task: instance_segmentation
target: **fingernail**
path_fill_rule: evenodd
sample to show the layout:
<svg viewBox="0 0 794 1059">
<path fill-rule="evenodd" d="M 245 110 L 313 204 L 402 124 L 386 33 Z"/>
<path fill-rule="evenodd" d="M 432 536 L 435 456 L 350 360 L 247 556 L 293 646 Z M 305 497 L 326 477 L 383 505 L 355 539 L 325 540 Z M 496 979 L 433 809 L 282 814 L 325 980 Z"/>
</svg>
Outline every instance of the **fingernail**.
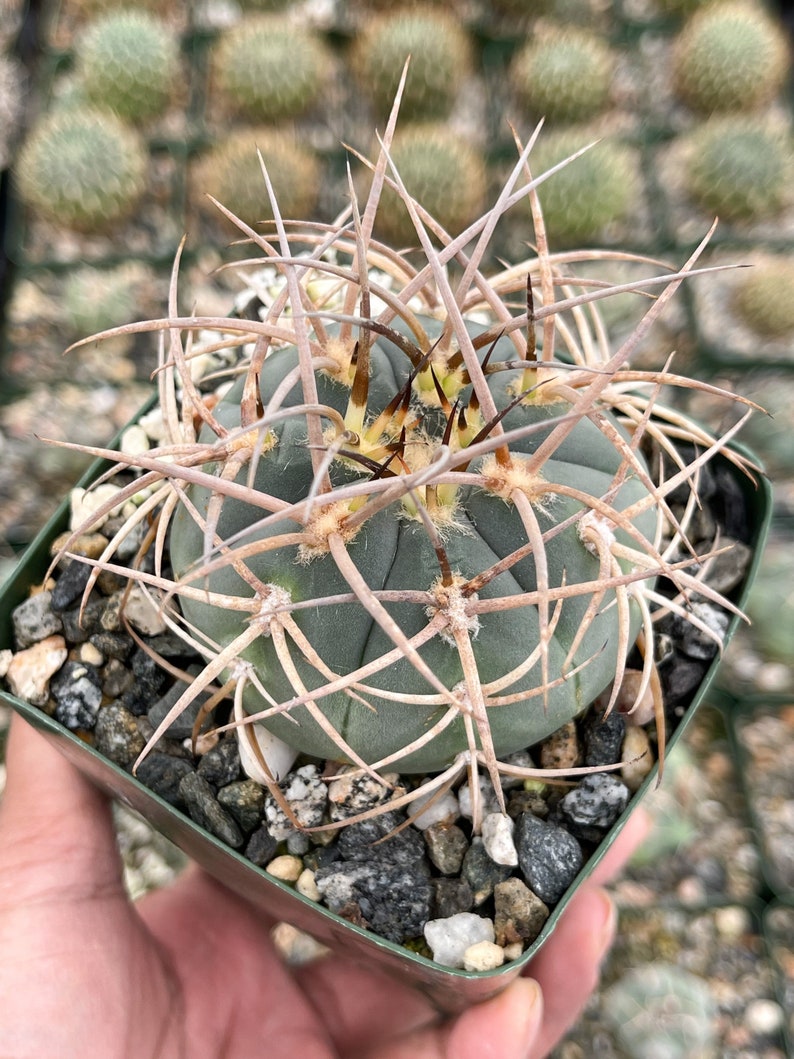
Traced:
<svg viewBox="0 0 794 1059">
<path fill-rule="evenodd" d="M 599 961 L 603 960 L 612 944 L 616 933 L 618 916 L 616 907 L 610 895 L 604 889 L 598 889 L 596 893 L 599 899 L 601 908 L 594 918 L 594 935 L 598 938 L 597 949 Z"/>
</svg>

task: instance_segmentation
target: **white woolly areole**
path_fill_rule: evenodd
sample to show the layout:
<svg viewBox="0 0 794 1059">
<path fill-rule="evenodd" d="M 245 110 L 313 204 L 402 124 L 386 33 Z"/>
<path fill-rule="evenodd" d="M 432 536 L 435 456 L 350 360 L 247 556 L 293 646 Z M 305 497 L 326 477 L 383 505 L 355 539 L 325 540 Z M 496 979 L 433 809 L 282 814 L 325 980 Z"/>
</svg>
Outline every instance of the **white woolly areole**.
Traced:
<svg viewBox="0 0 794 1059">
<path fill-rule="evenodd" d="M 475 639 L 481 626 L 478 616 L 468 612 L 468 604 L 478 599 L 476 593 L 464 595 L 461 587 L 466 584 L 466 580 L 457 574 L 448 586 L 439 578 L 430 589 L 436 602 L 428 606 L 426 612 L 431 619 L 439 612 L 447 618 L 447 624 L 439 633 L 440 639 L 452 646 L 456 646 L 456 633 L 464 633 Z"/>
<path fill-rule="evenodd" d="M 616 539 L 613 529 L 613 523 L 602 516 L 591 510 L 582 517 L 578 525 L 579 538 L 590 553 L 597 556 L 603 549 L 610 550 Z"/>
</svg>

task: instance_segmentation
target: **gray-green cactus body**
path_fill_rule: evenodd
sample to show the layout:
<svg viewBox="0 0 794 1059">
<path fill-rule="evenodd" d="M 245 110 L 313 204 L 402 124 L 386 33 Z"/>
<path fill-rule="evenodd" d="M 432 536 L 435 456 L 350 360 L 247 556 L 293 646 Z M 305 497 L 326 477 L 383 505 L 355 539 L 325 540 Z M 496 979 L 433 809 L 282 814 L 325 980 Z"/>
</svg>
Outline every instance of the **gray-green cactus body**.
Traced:
<svg viewBox="0 0 794 1059">
<path fill-rule="evenodd" d="M 617 665 L 618 627 L 614 594 L 607 590 L 563 680 L 564 663 L 592 597 L 586 592 L 564 601 L 548 648 L 549 689 L 544 703 L 540 660 L 499 689 L 499 694 L 519 693 L 516 703 L 492 705 L 487 712 L 494 747 L 499 756 L 532 745 L 581 712 L 613 680 Z M 367 685 L 404 697 L 405 701 L 362 692 L 367 704 L 342 691 L 318 699 L 319 706 L 345 740 L 369 763 L 395 753 L 401 771 L 425 772 L 441 769 L 469 746 L 460 715 L 420 750 L 401 756 L 401 751 L 437 723 L 447 710 L 428 680 L 401 654 L 393 664 L 366 677 Z M 372 590 L 428 590 L 440 580 L 439 558 L 421 520 L 407 513 L 399 501 L 365 521 L 346 550 Z M 508 502 L 480 488 L 466 487 L 459 492 L 454 524 L 443 530 L 443 546 L 453 573 L 470 580 L 527 541 L 519 512 Z M 294 610 L 294 619 L 332 674 L 346 674 L 393 650 L 394 643 L 360 603 L 342 603 Z M 471 640 L 481 685 L 486 689 L 526 660 L 539 643 L 541 621 L 536 604 L 482 613 Z M 542 468 L 543 478 L 602 498 L 614 484 L 622 458 L 597 426 L 583 417 Z M 542 531 L 550 531 L 545 547 L 550 586 L 599 581 L 599 561 L 581 541 L 576 517 L 584 506 L 571 498 L 548 494 L 534 509 Z M 254 488 L 293 503 L 305 499 L 313 478 L 305 415 L 297 413 L 272 427 L 278 442 L 259 458 Z M 302 563 L 295 547 L 282 547 L 246 561 L 260 581 L 285 589 L 294 602 L 351 593 L 347 582 L 328 553 Z M 376 415 L 404 385 L 411 366 L 403 352 L 382 337 L 372 348 L 368 410 Z M 302 705 L 266 722 L 268 728 L 301 751 L 334 760 L 344 756 Z M 185 598 L 182 603 L 187 620 L 221 646 L 240 636 L 249 616 Z M 536 422 L 541 428 L 510 447 L 514 457 L 532 453 L 570 406 L 520 403 L 503 418 L 505 430 Z M 296 696 L 270 636 L 259 636 L 245 652 L 270 696 L 283 704 Z M 171 555 L 177 577 L 201 566 L 205 535 L 183 508 L 172 529 Z M 530 554 L 480 587 L 479 600 L 532 593 L 539 587 L 534 557 Z M 453 639 L 436 636 L 421 647 L 420 656 L 448 689 L 460 688 L 465 674 Z M 263 516 L 263 509 L 226 498 L 218 527 L 222 540 L 239 533 Z M 268 356 L 260 378 L 264 402 L 297 362 L 297 352 L 289 347 Z M 384 605 L 409 638 L 428 626 L 427 604 L 399 602 Z M 250 597 L 250 589 L 229 566 L 195 582 L 224 593 Z M 345 413 L 350 391 L 340 383 L 318 373 L 318 401 Z M 498 409 L 513 401 L 517 370 L 488 375 Z M 305 688 L 316 690 L 329 680 L 293 649 L 292 659 Z M 630 474 L 611 503 L 619 511 L 644 495 L 644 487 Z M 214 411 L 229 429 L 239 426 L 239 392 L 232 391 Z M 337 460 L 330 471 L 335 486 L 366 475 L 351 464 Z M 441 439 L 445 417 L 432 409 L 424 415 L 423 430 Z M 245 706 L 252 714 L 268 707 L 251 683 L 245 692 Z M 646 536 L 652 536 L 656 513 L 649 509 L 633 523 Z M 209 493 L 193 486 L 189 499 L 206 513 Z M 491 358 L 513 359 L 516 350 L 503 338 Z M 255 540 L 286 531 L 284 521 L 253 532 Z M 303 403 L 297 384 L 285 405 Z M 408 700 L 414 695 L 436 696 L 436 702 L 417 703 Z M 631 639 L 636 636 L 639 618 L 632 614 Z M 552 528 L 574 519 L 558 533 Z"/>
</svg>

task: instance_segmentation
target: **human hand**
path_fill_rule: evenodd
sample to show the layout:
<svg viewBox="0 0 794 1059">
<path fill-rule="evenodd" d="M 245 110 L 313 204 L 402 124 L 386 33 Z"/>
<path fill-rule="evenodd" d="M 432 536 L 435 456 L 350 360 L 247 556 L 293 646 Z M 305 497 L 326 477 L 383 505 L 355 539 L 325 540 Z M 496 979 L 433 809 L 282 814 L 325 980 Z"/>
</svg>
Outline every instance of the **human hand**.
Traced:
<svg viewBox="0 0 794 1059">
<path fill-rule="evenodd" d="M 123 889 L 121 862 L 107 800 L 31 727 L 16 717 L 12 721 L 7 757 L 7 787 L 0 810 L 0 1009 L 3 1013 L 2 1059 L 242 1059 L 542 1059 L 576 1019 L 597 982 L 599 964 L 612 939 L 616 920 L 612 904 L 600 885 L 619 869 L 648 828 L 643 814 L 636 812 L 588 883 L 573 900 L 554 933 L 525 973 L 497 997 L 471 1007 L 456 1018 L 443 1019 L 417 991 L 346 959 L 332 955 L 296 970 L 285 967 L 270 939 L 272 923 L 198 869 L 190 868 L 173 884 L 132 904 Z"/>
</svg>

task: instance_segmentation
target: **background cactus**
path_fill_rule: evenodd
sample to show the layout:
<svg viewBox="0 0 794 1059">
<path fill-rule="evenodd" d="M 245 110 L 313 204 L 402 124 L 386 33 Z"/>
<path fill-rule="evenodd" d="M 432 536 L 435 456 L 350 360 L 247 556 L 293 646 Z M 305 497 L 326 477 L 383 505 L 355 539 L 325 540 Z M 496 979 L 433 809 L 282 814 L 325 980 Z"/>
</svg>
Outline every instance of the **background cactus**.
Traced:
<svg viewBox="0 0 794 1059">
<path fill-rule="evenodd" d="M 420 125 L 407 127 L 396 134 L 392 147 L 392 156 L 410 193 L 449 231 L 459 231 L 475 218 L 484 205 L 486 186 L 486 170 L 482 155 L 446 125 Z M 387 192 L 382 199 L 377 220 L 377 232 L 393 245 L 416 245 L 416 233 L 409 214 L 400 196 L 394 192 Z"/>
<path fill-rule="evenodd" d="M 535 119 L 545 117 L 551 122 L 583 122 L 608 106 L 615 58 L 605 41 L 595 34 L 569 26 L 548 25 L 537 29 L 515 57 L 510 68 L 510 82 L 517 101 Z"/>
<path fill-rule="evenodd" d="M 766 338 L 781 338 L 794 333 L 794 258 L 768 255 L 757 261 L 739 277 L 734 292 L 733 307 L 742 320 L 757 334 Z"/>
<path fill-rule="evenodd" d="M 705 7 L 690 19 L 675 42 L 673 56 L 673 86 L 678 97 L 694 110 L 707 114 L 719 111 L 751 110 L 769 102 L 781 89 L 789 71 L 789 45 L 782 27 L 758 7 L 742 2 L 728 2 Z"/>
<path fill-rule="evenodd" d="M 76 230 L 85 232 L 104 231 L 131 212 L 144 192 L 148 162 L 145 148 L 139 136 L 110 113 L 89 108 L 70 107 L 53 113 L 34 129 L 20 151 L 15 171 L 15 184 L 21 199 L 39 216 Z"/>
<path fill-rule="evenodd" d="M 316 202 L 320 187 L 320 163 L 313 151 L 298 144 L 295 137 L 289 132 L 265 128 L 239 130 L 224 138 L 198 160 L 191 175 L 190 185 L 192 200 L 200 209 L 218 219 L 222 216 L 207 197 L 209 193 L 249 224 L 270 219 L 272 215 L 257 150 L 261 152 L 285 217 L 301 217 L 310 212 Z"/>
<path fill-rule="evenodd" d="M 140 123 L 161 113 L 168 104 L 178 80 L 179 46 L 175 33 L 160 19 L 142 10 L 120 10 L 95 21 L 81 33 L 77 42 L 75 60 L 77 78 L 82 95 L 93 105 L 110 108 L 121 117 L 135 123 Z"/>
<path fill-rule="evenodd" d="M 619 1041 L 633 1059 L 690 1059 L 694 1056 L 710 1054 L 710 1047 L 714 1042 L 712 1019 L 714 1002 L 706 982 L 678 966 L 656 962 L 632 970 L 606 991 L 603 1002 L 605 1014 L 613 1025 Z"/>
<path fill-rule="evenodd" d="M 686 141 L 687 162 L 684 180 L 687 191 L 700 208 L 729 221 L 755 221 L 776 216 L 791 199 L 792 161 L 791 137 L 789 131 L 770 128 L 751 118 L 730 117 L 720 118 L 714 117 L 693 131 Z"/>
<path fill-rule="evenodd" d="M 286 16 L 275 14 L 249 14 L 222 34 L 212 53 L 212 81 L 221 101 L 233 113 L 256 122 L 276 123 L 302 116 L 319 98 L 331 74 L 330 52 L 320 36 Z"/>
<path fill-rule="evenodd" d="M 630 148 L 614 140 L 605 139 L 566 166 L 544 185 L 541 197 L 545 222 L 552 239 L 567 245 L 594 240 L 609 225 L 624 219 L 637 204 L 640 185 L 637 159 Z M 532 156 L 533 172 L 541 172 L 562 161 L 593 140 L 592 132 L 583 127 L 570 127 L 541 137 Z"/>
<path fill-rule="evenodd" d="M 388 114 L 407 58 L 412 57 L 401 106 L 403 120 L 432 120 L 444 118 L 450 113 L 463 79 L 471 66 L 471 48 L 467 34 L 453 14 L 428 5 L 418 5 L 396 13 L 378 15 L 364 22 L 354 42 L 350 57 L 351 70 L 365 99 L 371 102 L 379 114 Z"/>
</svg>

